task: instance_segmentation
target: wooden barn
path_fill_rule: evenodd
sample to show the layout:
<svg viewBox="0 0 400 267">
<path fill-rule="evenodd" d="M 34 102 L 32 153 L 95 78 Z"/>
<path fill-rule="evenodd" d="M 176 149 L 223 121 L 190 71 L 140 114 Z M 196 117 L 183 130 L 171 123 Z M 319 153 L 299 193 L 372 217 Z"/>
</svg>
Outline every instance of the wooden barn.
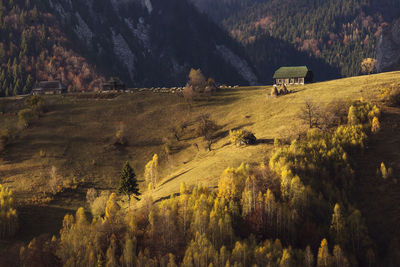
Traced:
<svg viewBox="0 0 400 267">
<path fill-rule="evenodd" d="M 116 91 L 118 92 L 127 90 L 125 85 L 120 79 L 116 77 L 111 77 L 109 81 L 103 83 L 102 87 L 102 91 L 104 92 L 111 91 Z"/>
<path fill-rule="evenodd" d="M 313 72 L 306 67 L 308 66 L 291 66 L 289 67 L 280 67 L 275 73 L 273 77 L 275 84 L 280 85 L 287 84 L 285 85 L 294 84 L 300 84 L 311 83 L 313 79 Z"/>
<path fill-rule="evenodd" d="M 36 84 L 35 88 L 32 89 L 32 93 L 33 95 L 48 94 L 61 94 L 65 92 L 65 86 L 63 86 L 62 82 L 58 80 L 53 80 L 55 81 L 42 81 Z"/>
</svg>

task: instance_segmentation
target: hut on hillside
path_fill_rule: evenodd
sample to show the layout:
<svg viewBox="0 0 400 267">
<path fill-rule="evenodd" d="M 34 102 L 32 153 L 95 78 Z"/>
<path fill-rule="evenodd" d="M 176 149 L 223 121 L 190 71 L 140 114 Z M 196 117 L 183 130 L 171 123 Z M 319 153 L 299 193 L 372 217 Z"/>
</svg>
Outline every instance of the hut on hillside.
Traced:
<svg viewBox="0 0 400 267">
<path fill-rule="evenodd" d="M 287 84 L 285 85 L 292 84 L 300 84 L 311 83 L 313 79 L 314 76 L 312 71 L 307 68 L 307 66 L 292 66 L 288 67 L 280 67 L 275 73 L 273 77 L 275 84 L 280 85 Z"/>
<path fill-rule="evenodd" d="M 118 92 L 122 91 L 122 92 L 126 90 L 126 86 L 125 85 L 119 78 L 115 77 L 111 77 L 109 81 L 103 83 L 102 87 L 102 91 L 105 92 L 110 91 L 114 91 Z"/>
<path fill-rule="evenodd" d="M 32 93 L 33 95 L 48 94 L 60 94 L 64 93 L 66 89 L 65 86 L 63 86 L 62 82 L 58 80 L 53 80 L 55 81 L 42 81 L 36 84 L 35 86 L 36 87 L 32 89 Z"/>
</svg>

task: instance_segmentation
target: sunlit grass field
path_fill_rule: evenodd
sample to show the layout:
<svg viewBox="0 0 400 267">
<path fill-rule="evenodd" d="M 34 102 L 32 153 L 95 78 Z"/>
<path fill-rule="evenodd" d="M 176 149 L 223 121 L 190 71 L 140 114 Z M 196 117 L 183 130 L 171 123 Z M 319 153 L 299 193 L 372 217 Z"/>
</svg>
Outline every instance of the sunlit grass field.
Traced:
<svg viewBox="0 0 400 267">
<path fill-rule="evenodd" d="M 30 215 L 30 210 L 22 207 L 32 204 L 32 200 L 46 188 L 52 167 L 56 167 L 57 173 L 65 179 L 80 181 L 80 185 L 74 190 L 67 191 L 43 206 L 41 210 L 45 214 L 46 210 L 59 214 L 60 220 L 51 217 L 54 222 L 54 229 L 58 229 L 64 213 L 85 205 L 85 193 L 88 188 L 117 191 L 120 170 L 125 161 L 129 161 L 134 169 L 139 181 L 143 181 L 144 166 L 156 152 L 160 158 L 160 182 L 151 193 L 155 200 L 166 197 L 179 191 L 180 183 L 184 182 L 189 186 L 201 183 L 212 188 L 216 187 L 219 176 L 226 167 L 238 167 L 242 162 L 257 164 L 267 160 L 274 146 L 273 142 L 274 138 L 283 138 L 292 136 L 307 126 L 297 117 L 306 100 L 324 105 L 336 100 L 356 100 L 362 98 L 376 101 L 380 89 L 390 84 L 400 82 L 400 71 L 381 74 L 349 78 L 305 85 L 295 85 L 287 87 L 292 93 L 277 97 L 270 97 L 271 86 L 262 86 L 222 89 L 208 101 L 195 102 L 190 108 L 181 96 L 170 94 L 162 94 L 146 92 L 128 93 L 109 99 L 80 98 L 75 95 L 57 96 L 45 96 L 49 111 L 36 120 L 31 127 L 19 131 L 17 136 L 11 140 L 0 156 L 0 182 L 14 190 L 16 199 L 26 214 Z M 168 159 L 164 152 L 164 140 L 171 136 L 169 128 L 181 122 L 193 120 L 202 114 L 209 114 L 219 127 L 216 140 L 212 147 L 212 151 L 208 151 L 205 141 L 200 137 L 193 138 L 188 137 L 177 143 L 176 150 Z M 246 129 L 252 131 L 260 141 L 257 145 L 238 147 L 230 144 L 228 133 L 230 129 Z M 12 128 L 18 121 L 16 112 L 23 107 L 23 99 L 0 99 L 7 102 L 7 108 L 12 111 L 0 115 L 0 129 Z M 22 235 L 36 234 L 51 228 L 51 223 L 41 222 L 42 218 L 39 210 L 26 224 L 33 225 L 23 231 Z M 114 146 L 117 129 L 123 127 L 127 142 L 126 146 Z M 141 183 L 141 192 L 146 190 L 144 183 Z M 38 222 L 42 226 L 34 226 Z"/>
</svg>

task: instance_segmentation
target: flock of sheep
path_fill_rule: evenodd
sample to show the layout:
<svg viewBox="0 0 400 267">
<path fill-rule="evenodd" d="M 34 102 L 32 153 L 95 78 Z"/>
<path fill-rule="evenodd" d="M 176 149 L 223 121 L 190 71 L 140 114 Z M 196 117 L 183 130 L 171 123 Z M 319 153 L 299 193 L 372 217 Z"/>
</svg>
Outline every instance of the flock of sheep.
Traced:
<svg viewBox="0 0 400 267">
<path fill-rule="evenodd" d="M 163 87 L 153 87 L 149 88 L 134 88 L 128 89 L 132 92 L 145 92 L 162 93 L 181 94 L 183 93 L 185 87 L 173 87 L 169 88 Z M 238 88 L 239 86 L 240 85 L 230 86 L 223 85 L 218 87 L 222 89 L 231 88 Z"/>
<path fill-rule="evenodd" d="M 173 94 L 178 93 L 182 93 L 184 89 L 184 87 L 173 87 L 169 88 L 163 87 L 164 88 L 158 87 L 152 87 L 150 88 L 146 88 L 134 89 L 132 90 L 136 90 L 140 92 L 146 92 L 163 93 L 171 93 Z"/>
</svg>

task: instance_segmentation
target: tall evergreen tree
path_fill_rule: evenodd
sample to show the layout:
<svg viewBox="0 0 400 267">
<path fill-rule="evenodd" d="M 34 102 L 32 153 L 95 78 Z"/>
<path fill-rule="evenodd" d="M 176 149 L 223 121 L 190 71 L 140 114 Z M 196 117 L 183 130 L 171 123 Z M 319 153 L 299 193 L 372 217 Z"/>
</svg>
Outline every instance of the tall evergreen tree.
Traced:
<svg viewBox="0 0 400 267">
<path fill-rule="evenodd" d="M 119 192 L 128 196 L 129 201 L 132 194 L 134 194 L 135 199 L 139 200 L 138 196 L 140 195 L 140 194 L 136 177 L 136 175 L 133 170 L 129 163 L 130 162 L 126 162 L 123 168 L 121 173 L 120 180 Z"/>
</svg>

